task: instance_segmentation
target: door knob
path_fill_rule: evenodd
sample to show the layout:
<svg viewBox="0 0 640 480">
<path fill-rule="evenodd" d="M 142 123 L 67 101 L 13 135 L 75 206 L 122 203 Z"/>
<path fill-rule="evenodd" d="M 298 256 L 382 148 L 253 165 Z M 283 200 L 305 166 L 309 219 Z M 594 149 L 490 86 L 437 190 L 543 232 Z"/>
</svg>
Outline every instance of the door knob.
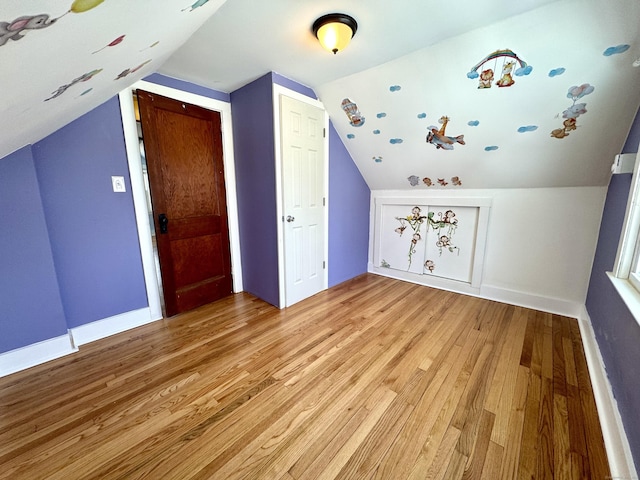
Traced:
<svg viewBox="0 0 640 480">
<path fill-rule="evenodd" d="M 286 221 L 290 223 L 295 221 L 295 218 L 293 216 L 289 215 L 288 217 L 287 215 Z"/>
<path fill-rule="evenodd" d="M 168 233 L 168 225 L 169 221 L 165 213 L 162 214 L 159 214 L 158 218 L 160 229 L 160 234 L 164 234 Z"/>
</svg>

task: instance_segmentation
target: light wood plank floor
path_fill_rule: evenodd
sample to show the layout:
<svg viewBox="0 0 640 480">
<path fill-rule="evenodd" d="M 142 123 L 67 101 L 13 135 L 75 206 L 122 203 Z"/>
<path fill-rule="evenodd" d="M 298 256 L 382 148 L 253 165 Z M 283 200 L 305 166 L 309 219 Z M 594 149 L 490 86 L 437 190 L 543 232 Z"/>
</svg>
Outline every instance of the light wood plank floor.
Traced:
<svg viewBox="0 0 640 480">
<path fill-rule="evenodd" d="M 576 320 L 366 274 L 281 311 L 247 294 L 238 294 L 191 312 L 86 345 L 76 354 L 0 379 L 0 479 L 343 479 L 605 479 L 610 475 L 580 336 Z"/>
</svg>

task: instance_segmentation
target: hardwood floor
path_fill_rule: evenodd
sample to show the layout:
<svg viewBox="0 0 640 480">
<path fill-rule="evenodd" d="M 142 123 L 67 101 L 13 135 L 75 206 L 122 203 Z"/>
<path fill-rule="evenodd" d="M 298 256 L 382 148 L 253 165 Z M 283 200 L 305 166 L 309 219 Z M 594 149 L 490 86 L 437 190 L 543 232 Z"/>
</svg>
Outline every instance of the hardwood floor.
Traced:
<svg viewBox="0 0 640 480">
<path fill-rule="evenodd" d="M 0 479 L 345 479 L 606 479 L 610 475 L 577 322 L 573 319 L 442 291 L 367 274 L 331 289 L 282 311 L 246 294 L 237 294 L 194 311 L 92 343 L 70 356 L 0 379 Z"/>
</svg>

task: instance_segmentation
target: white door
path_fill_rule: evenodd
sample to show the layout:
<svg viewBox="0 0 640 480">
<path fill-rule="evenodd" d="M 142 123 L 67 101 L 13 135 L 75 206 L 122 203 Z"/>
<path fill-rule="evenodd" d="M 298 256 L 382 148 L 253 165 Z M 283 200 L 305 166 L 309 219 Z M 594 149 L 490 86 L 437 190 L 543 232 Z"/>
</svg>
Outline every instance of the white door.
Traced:
<svg viewBox="0 0 640 480">
<path fill-rule="evenodd" d="M 289 306 L 301 300 L 317 293 L 325 288 L 325 228 L 326 202 L 324 196 L 325 186 L 325 140 L 324 136 L 325 116 L 324 110 L 315 106 L 281 94 L 280 99 L 283 210 L 283 224 L 285 279 L 285 305 Z"/>
</svg>

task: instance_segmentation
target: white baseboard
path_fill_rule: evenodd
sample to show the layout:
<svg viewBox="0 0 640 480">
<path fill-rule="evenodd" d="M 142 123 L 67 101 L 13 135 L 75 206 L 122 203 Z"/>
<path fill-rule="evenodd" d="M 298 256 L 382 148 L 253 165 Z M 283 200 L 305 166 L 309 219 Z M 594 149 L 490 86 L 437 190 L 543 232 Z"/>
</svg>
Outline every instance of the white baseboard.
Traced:
<svg viewBox="0 0 640 480">
<path fill-rule="evenodd" d="M 76 346 L 80 346 L 118 333 L 150 323 L 161 318 L 153 318 L 148 307 L 142 309 L 131 311 L 70 329 L 70 333 Z"/>
<path fill-rule="evenodd" d="M 373 266 L 370 262 L 368 265 L 368 271 L 379 275 L 421 285 L 448 291 L 475 296 L 478 296 L 480 289 L 473 287 L 468 283 L 453 280 L 429 275 L 424 275 L 388 268 Z"/>
<path fill-rule="evenodd" d="M 155 318 L 151 314 L 150 308 L 141 309 L 114 316 L 70 329 L 66 335 L 50 339 L 7 352 L 0 354 L 0 377 L 14 373 L 78 351 L 77 347 L 115 334 L 159 320 L 162 316 Z"/>
<path fill-rule="evenodd" d="M 473 287 L 468 283 L 427 275 L 420 275 L 393 269 L 378 267 L 369 262 L 368 267 L 369 272 L 387 277 L 453 292 L 500 302 L 573 318 L 577 318 L 583 308 L 583 304 L 555 298 L 541 296 L 490 285 L 482 285 L 478 288 Z"/>
<path fill-rule="evenodd" d="M 58 337 L 53 338 L 0 354 L 0 377 L 6 376 L 13 373 L 59 358 L 77 351 L 77 347 L 74 347 L 70 335 L 63 335 Z"/>
<path fill-rule="evenodd" d="M 612 389 L 606 373 L 602 356 L 596 340 L 590 317 L 584 305 L 578 317 L 578 321 L 597 408 L 611 471 L 611 478 L 628 479 L 634 479 L 638 478 L 627 437 Z"/>
<path fill-rule="evenodd" d="M 566 300 L 549 297 L 540 296 L 533 294 L 517 291 L 489 285 L 481 285 L 479 297 L 510 304 L 533 309 L 541 311 L 573 318 L 577 318 L 583 308 L 583 304 Z"/>
</svg>

